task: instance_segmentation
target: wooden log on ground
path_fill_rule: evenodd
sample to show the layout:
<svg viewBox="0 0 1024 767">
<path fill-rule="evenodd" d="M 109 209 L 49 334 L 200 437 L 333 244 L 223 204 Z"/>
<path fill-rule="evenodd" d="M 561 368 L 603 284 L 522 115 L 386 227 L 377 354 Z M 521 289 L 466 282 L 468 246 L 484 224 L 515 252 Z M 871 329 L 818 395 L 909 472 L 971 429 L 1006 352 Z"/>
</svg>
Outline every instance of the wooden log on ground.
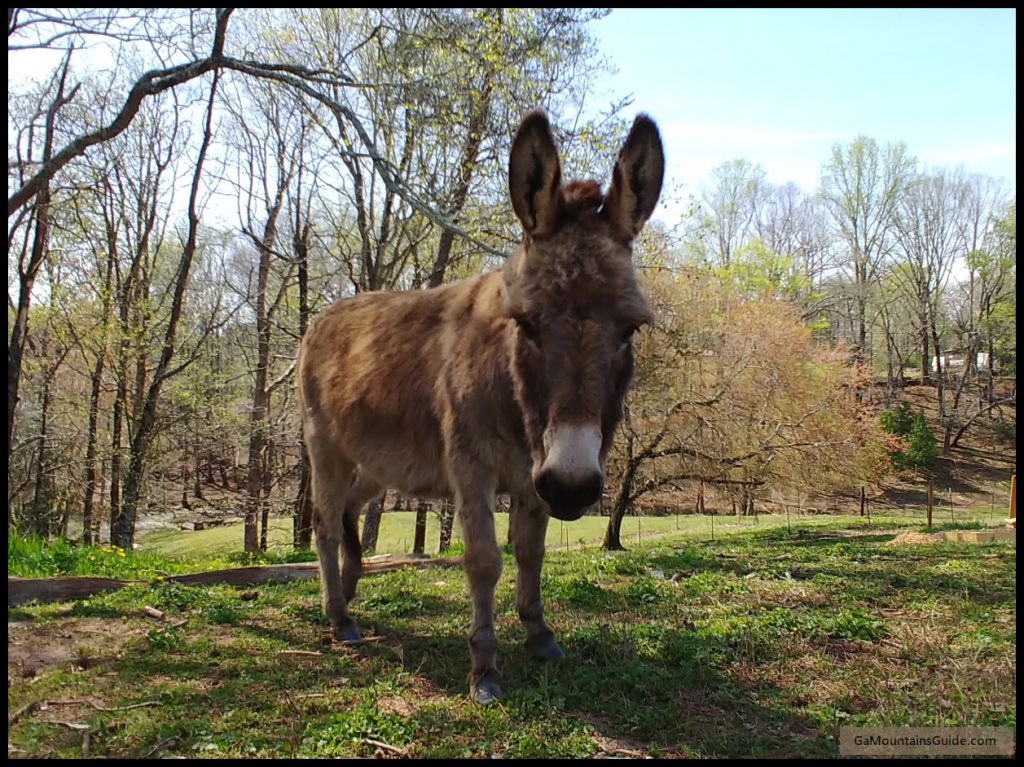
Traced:
<svg viewBox="0 0 1024 767">
<path fill-rule="evenodd" d="M 64 577 L 41 579 L 8 577 L 8 606 L 14 606 L 35 600 L 43 602 L 64 601 L 84 598 L 98 593 L 117 590 L 131 584 L 135 581 L 90 577 L 69 576 Z"/>
<path fill-rule="evenodd" d="M 66 601 L 84 598 L 99 593 L 116 590 L 135 583 L 147 582 L 76 576 L 43 579 L 8 577 L 8 607 L 34 601 L 45 602 Z M 182 575 L 168 576 L 163 580 L 187 585 L 204 585 L 223 584 L 246 586 L 269 581 L 284 582 L 317 578 L 319 574 L 318 562 L 305 562 L 229 569 Z M 446 567 L 460 567 L 462 562 L 461 557 L 432 558 L 428 556 L 404 556 L 384 555 L 363 559 L 363 574 L 368 575 L 410 567 L 418 569 L 435 566 Z"/>
</svg>

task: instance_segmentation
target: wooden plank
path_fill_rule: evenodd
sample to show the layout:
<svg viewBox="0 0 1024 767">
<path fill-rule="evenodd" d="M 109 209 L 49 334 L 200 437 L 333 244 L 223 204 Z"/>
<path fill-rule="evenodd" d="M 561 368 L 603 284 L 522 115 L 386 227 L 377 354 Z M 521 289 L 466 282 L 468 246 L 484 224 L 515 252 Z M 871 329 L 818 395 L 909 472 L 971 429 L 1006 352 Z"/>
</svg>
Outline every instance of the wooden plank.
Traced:
<svg viewBox="0 0 1024 767">
<path fill-rule="evenodd" d="M 1015 530 L 1007 530 L 974 531 L 965 530 L 949 531 L 943 532 L 944 540 L 974 543 L 984 543 L 996 541 L 1001 542 L 1012 541 L 1016 540 Z"/>
<path fill-rule="evenodd" d="M 71 576 L 45 579 L 32 579 L 8 577 L 8 606 L 14 606 L 35 600 L 43 602 L 72 600 L 84 598 L 99 593 L 117 590 L 133 583 L 133 581 L 88 577 Z"/>
<path fill-rule="evenodd" d="M 43 579 L 8 577 L 8 606 L 14 606 L 33 601 L 48 602 L 80 599 L 99 593 L 116 590 L 132 584 L 147 582 L 76 576 Z M 319 565 L 316 561 L 229 569 L 166 577 L 164 581 L 192 585 L 226 584 L 244 586 L 270 581 L 279 582 L 313 579 L 319 577 Z M 462 562 L 461 557 L 432 558 L 428 556 L 385 555 L 367 558 L 363 563 L 363 574 L 368 575 L 410 567 L 418 569 L 426 567 L 460 567 Z"/>
</svg>

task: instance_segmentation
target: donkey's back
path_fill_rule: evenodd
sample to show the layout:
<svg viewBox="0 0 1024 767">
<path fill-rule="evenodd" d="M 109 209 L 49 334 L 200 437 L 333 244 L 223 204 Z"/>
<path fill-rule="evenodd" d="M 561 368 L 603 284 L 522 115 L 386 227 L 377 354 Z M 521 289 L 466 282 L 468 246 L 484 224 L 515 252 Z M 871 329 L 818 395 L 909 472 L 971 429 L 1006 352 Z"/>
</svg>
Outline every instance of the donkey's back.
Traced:
<svg viewBox="0 0 1024 767">
<path fill-rule="evenodd" d="M 447 413 L 455 399 L 476 399 L 481 411 L 479 441 L 489 444 L 496 435 L 486 427 L 500 409 L 502 394 L 508 394 L 499 358 L 504 351 L 500 338 L 503 326 L 494 312 L 500 299 L 500 284 L 493 273 L 422 291 L 364 293 L 332 305 L 311 325 L 302 342 L 298 366 L 305 439 L 325 448 L 335 464 L 331 473 L 345 474 L 359 466 L 360 481 L 419 495 L 448 495 L 451 491 L 444 465 Z M 484 394 L 491 402 L 479 402 Z"/>
</svg>

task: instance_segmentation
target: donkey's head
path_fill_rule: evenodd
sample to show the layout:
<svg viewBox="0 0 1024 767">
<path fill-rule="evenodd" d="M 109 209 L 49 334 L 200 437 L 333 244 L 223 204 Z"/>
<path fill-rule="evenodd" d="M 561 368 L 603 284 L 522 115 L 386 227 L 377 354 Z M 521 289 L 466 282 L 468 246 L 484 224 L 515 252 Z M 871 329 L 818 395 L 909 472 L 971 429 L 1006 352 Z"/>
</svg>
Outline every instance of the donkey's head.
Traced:
<svg viewBox="0 0 1024 767">
<path fill-rule="evenodd" d="M 560 164 L 549 124 L 542 111 L 528 113 L 513 142 L 509 166 L 511 202 L 524 230 L 523 244 L 503 270 L 506 290 L 505 312 L 509 318 L 513 383 L 531 456 L 534 487 L 556 518 L 573 521 L 602 496 L 605 460 L 633 373 L 632 334 L 651 319 L 651 313 L 639 289 L 631 260 L 631 243 L 655 208 L 662 186 L 664 158 L 657 126 L 645 114 L 637 117 L 614 166 L 609 190 L 604 196 L 595 181 L 573 182 L 563 188 Z"/>
</svg>

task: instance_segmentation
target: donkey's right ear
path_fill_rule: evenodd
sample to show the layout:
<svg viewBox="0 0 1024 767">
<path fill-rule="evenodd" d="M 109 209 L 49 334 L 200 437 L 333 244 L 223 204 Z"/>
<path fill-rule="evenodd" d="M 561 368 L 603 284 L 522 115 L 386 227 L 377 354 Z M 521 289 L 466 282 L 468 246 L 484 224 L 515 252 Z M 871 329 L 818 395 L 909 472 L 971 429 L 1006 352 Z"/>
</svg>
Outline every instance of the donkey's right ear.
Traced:
<svg viewBox="0 0 1024 767">
<path fill-rule="evenodd" d="M 561 179 L 561 169 L 550 126 L 544 113 L 540 109 L 529 112 L 521 123 L 512 144 L 509 163 L 509 186 L 512 205 L 527 235 L 531 237 L 542 237 L 553 233 L 556 228 L 562 204 Z"/>
</svg>

